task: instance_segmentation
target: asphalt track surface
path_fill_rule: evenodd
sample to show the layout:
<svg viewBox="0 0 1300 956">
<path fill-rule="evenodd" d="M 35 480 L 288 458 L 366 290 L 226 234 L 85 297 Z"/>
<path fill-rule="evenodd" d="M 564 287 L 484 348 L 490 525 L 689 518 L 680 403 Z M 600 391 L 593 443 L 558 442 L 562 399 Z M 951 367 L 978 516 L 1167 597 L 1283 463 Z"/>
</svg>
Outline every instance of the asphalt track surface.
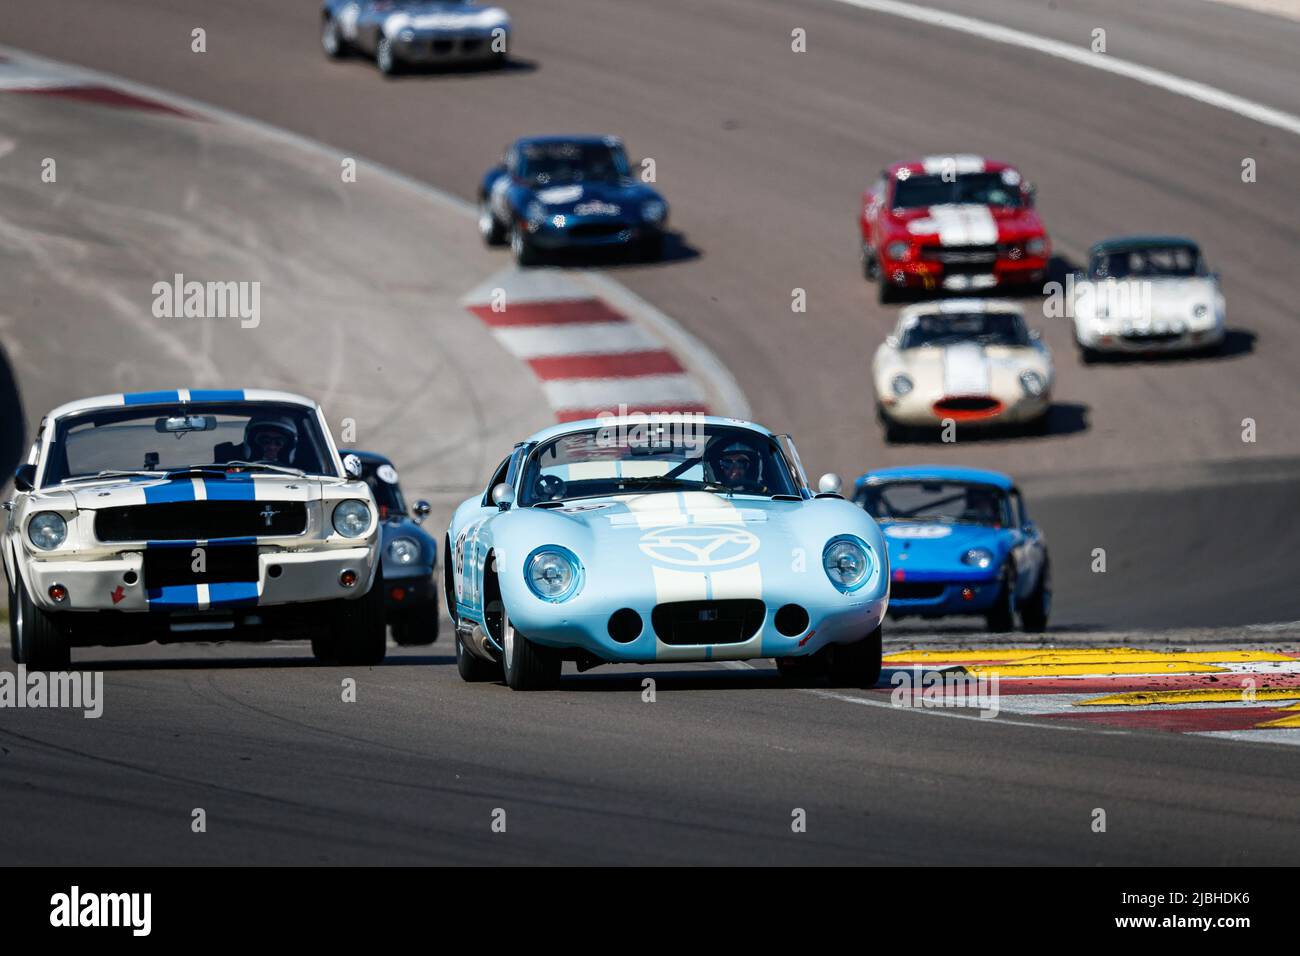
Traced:
<svg viewBox="0 0 1300 956">
<path fill-rule="evenodd" d="M 994 465 L 1022 474 L 1054 546 L 1061 623 L 1082 630 L 1242 624 L 1300 618 L 1294 582 L 1296 471 L 1294 266 L 1297 138 L 1127 80 L 834 4 L 561 2 L 515 13 L 517 66 L 501 74 L 457 73 L 384 81 L 364 62 L 326 63 L 315 44 L 315 4 L 51 2 L 11 12 L 4 42 L 175 90 L 353 150 L 468 199 L 478 174 L 514 135 L 556 129 L 616 131 L 656 163 L 682 239 L 669 263 L 618 269 L 617 278 L 679 321 L 727 361 L 762 421 L 795 432 L 810 469 L 855 473 L 870 465 L 932 459 Z M 107 665 L 113 712 L 97 722 L 73 713 L 5 716 L 2 763 L 6 858 L 28 862 L 1097 862 L 1228 863 L 1288 861 L 1300 843 L 1300 793 L 1292 750 L 1143 732 L 1115 734 L 955 719 L 852 704 L 776 685 L 771 670 L 685 668 L 658 672 L 658 702 L 641 702 L 641 670 L 603 670 L 567 680 L 564 692 L 529 696 L 459 682 L 442 643 L 358 675 L 358 704 L 339 703 L 339 670 L 309 666 L 304 649 L 195 648 L 78 654 L 77 666 Z M 1039 186 L 1042 210 L 1063 260 L 1077 262 L 1089 241 L 1121 231 L 1175 231 L 1197 235 L 1226 281 L 1232 346 L 1221 359 L 1082 368 L 1074 363 L 1063 322 L 1041 322 L 1059 368 L 1052 436 L 885 449 L 869 416 L 868 357 L 890 321 L 857 270 L 854 218 L 860 188 L 889 159 L 951 148 L 1015 160 Z M 1296 45 L 1296 24 L 1217 6 L 1169 2 L 1137 14 L 1095 5 L 1115 51 L 1297 112 L 1294 69 L 1279 53 Z M 1093 8 L 1074 4 L 1066 21 L 1019 24 L 1030 4 L 979 4 L 985 18 L 1071 37 Z M 1102 545 L 1118 560 L 1105 578 L 1086 572 L 1087 555 Z M 190 808 L 208 809 L 209 834 L 189 833 Z M 1089 813 L 1100 805 L 1112 820 L 1108 834 L 1091 833 Z M 1153 32 L 1149 10 L 1164 7 L 1178 28 Z M 789 53 L 789 31 L 808 29 L 809 53 Z M 189 30 L 207 28 L 209 53 L 189 52 Z M 1240 183 L 1241 157 L 1258 159 L 1259 182 Z M 808 289 L 809 313 L 790 314 L 792 288 Z M 494 807 L 509 811 L 508 835 L 488 829 Z M 809 833 L 790 833 L 794 807 L 809 810 Z M 1257 419 L 1259 443 L 1241 443 L 1241 418 Z M 46 340 L 20 335 L 29 354 Z"/>
</svg>

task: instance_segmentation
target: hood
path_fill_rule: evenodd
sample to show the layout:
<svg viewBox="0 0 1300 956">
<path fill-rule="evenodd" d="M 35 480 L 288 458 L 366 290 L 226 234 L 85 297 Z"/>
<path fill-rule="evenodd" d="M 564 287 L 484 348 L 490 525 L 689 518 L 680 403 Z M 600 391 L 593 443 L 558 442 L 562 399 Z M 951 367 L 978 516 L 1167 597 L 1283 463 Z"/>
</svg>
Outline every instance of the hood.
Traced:
<svg viewBox="0 0 1300 956">
<path fill-rule="evenodd" d="M 943 395 L 987 395 L 1006 387 L 1024 370 L 1033 369 L 1050 380 L 1050 364 L 1045 353 L 1033 347 L 986 346 L 973 342 L 961 342 L 946 346 L 899 350 L 898 355 L 900 364 L 918 386 L 922 384 L 937 386 Z"/>
<path fill-rule="evenodd" d="M 1152 320 L 1191 322 L 1195 320 L 1194 311 L 1198 305 L 1204 305 L 1208 316 L 1212 319 L 1217 308 L 1218 288 L 1216 281 L 1208 276 L 1195 277 L 1175 277 L 1148 279 L 1096 280 L 1088 283 L 1092 293 L 1091 308 L 1097 313 L 1112 321 L 1130 321 L 1141 323 Z M 1085 310 L 1089 304 L 1083 303 Z"/>
<path fill-rule="evenodd" d="M 293 476 L 241 474 L 227 477 L 205 477 L 116 479 L 81 483 L 64 487 L 72 495 L 79 510 L 94 510 L 126 506 L 210 500 L 303 501 L 320 500 L 321 478 L 304 479 Z"/>
<path fill-rule="evenodd" d="M 891 567 L 896 577 L 900 570 L 909 579 L 923 579 L 928 574 L 979 573 L 979 569 L 962 563 L 961 557 L 969 549 L 978 547 L 987 549 L 994 554 L 994 563 L 987 573 L 994 574 L 1010 547 L 1010 530 L 980 525 L 919 522 L 892 522 L 883 519 L 880 524 L 890 556 Z"/>
<path fill-rule="evenodd" d="M 598 182 L 549 186 L 536 189 L 533 194 L 534 198 L 545 206 L 549 213 L 568 213 L 585 216 L 640 214 L 639 203 L 659 197 L 656 191 L 631 179 L 625 179 L 614 182 Z M 612 211 L 610 207 L 618 207 L 617 211 Z"/>
<path fill-rule="evenodd" d="M 978 204 L 945 204 L 890 211 L 890 217 L 911 239 L 922 241 L 929 241 L 946 246 L 983 245 L 1019 240 L 1043 234 L 1043 226 L 1034 210 L 987 206 Z"/>
</svg>

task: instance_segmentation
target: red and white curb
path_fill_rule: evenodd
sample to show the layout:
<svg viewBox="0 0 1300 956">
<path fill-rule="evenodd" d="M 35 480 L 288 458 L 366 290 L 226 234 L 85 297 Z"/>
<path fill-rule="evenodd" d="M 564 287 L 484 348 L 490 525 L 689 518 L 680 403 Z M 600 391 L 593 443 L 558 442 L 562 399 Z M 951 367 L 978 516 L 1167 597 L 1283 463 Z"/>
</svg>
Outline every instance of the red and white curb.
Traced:
<svg viewBox="0 0 1300 956">
<path fill-rule="evenodd" d="M 132 92 L 119 86 L 102 82 L 97 75 L 61 65 L 55 66 L 44 60 L 0 54 L 0 92 L 48 96 L 85 101 L 98 105 L 162 113 L 189 118 L 198 118 L 168 103 Z"/>
<path fill-rule="evenodd" d="M 1166 731 L 1237 740 L 1300 745 L 1300 657 L 1292 653 L 1237 649 L 1170 651 L 1094 647 L 1033 650 L 989 649 L 953 651 L 935 649 L 895 652 L 886 657 L 882 686 L 871 693 L 875 699 L 887 698 L 908 707 L 991 707 L 971 700 L 968 681 L 974 680 L 989 693 L 995 676 L 997 714 L 1047 718 L 1075 726 Z"/>
<path fill-rule="evenodd" d="M 558 421 L 571 421 L 627 412 L 744 414 L 748 410 L 710 375 L 691 365 L 698 363 L 702 347 L 690 342 L 674 342 L 663 336 L 661 324 L 645 320 L 647 305 L 611 291 L 588 273 L 568 273 L 555 270 L 506 270 L 474 289 L 462 300 L 468 311 L 486 324 L 500 345 L 527 365 L 539 382 Z"/>
</svg>

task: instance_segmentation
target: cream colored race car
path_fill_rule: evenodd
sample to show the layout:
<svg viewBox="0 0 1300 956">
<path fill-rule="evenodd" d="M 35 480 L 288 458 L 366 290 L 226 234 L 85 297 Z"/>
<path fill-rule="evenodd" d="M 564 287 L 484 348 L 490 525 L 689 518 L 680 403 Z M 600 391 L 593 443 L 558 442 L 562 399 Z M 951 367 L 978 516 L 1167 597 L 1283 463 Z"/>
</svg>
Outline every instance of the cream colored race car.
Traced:
<svg viewBox="0 0 1300 956">
<path fill-rule="evenodd" d="M 877 350 L 872 366 L 878 416 L 885 430 L 886 441 L 905 441 L 918 429 L 948 426 L 949 421 L 960 428 L 1011 425 L 1045 431 L 1054 375 L 1050 354 L 1037 333 L 1026 328 L 1022 309 L 1013 302 L 975 299 L 922 303 L 902 310 L 896 329 Z"/>
</svg>

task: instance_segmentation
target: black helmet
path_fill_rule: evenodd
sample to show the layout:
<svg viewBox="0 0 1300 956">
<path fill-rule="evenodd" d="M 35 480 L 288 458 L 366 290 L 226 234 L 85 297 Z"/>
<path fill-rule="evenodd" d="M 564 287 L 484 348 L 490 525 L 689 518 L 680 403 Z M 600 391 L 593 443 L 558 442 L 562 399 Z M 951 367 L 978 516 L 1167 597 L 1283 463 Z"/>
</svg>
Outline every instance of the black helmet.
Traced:
<svg viewBox="0 0 1300 956">
<path fill-rule="evenodd" d="M 706 453 L 706 458 L 715 481 L 724 484 L 733 485 L 739 482 L 755 483 L 760 480 L 762 468 L 762 454 L 752 444 L 741 437 L 733 435 L 723 435 L 714 439 Z M 743 460 L 744 477 L 737 477 L 735 473 Z"/>
<path fill-rule="evenodd" d="M 267 433 L 274 433 L 283 439 L 284 445 L 280 458 L 282 462 L 291 462 L 298 438 L 298 429 L 290 418 L 283 416 L 263 416 L 250 419 L 246 426 L 244 443 L 247 460 L 256 461 L 265 459 L 258 446 L 258 436 Z"/>
</svg>

